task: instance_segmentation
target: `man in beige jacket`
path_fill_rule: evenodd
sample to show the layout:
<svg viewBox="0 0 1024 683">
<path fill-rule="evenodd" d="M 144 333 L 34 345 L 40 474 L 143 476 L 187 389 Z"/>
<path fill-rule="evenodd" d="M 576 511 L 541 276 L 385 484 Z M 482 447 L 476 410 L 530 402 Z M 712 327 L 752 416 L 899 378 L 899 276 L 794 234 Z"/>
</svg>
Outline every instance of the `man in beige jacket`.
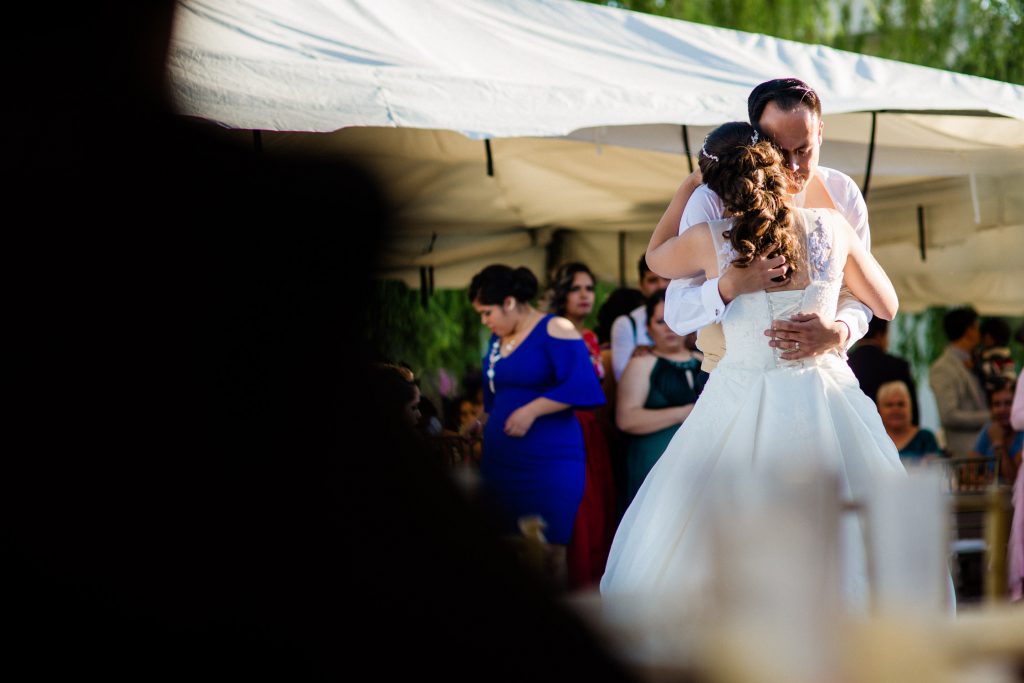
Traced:
<svg viewBox="0 0 1024 683">
<path fill-rule="evenodd" d="M 972 307 L 950 310 L 943 319 L 943 327 L 949 343 L 944 351 L 929 368 L 929 383 L 934 394 L 945 438 L 947 451 L 954 457 L 966 457 L 972 448 L 980 430 L 989 417 L 989 411 L 980 380 L 973 370 L 973 352 L 980 342 L 979 317 Z"/>
</svg>

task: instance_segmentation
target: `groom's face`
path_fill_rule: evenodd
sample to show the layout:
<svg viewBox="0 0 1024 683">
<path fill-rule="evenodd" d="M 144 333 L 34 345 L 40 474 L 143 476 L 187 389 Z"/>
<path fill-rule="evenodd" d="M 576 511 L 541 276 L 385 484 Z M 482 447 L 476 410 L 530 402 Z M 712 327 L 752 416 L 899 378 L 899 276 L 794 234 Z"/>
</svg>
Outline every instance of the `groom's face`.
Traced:
<svg viewBox="0 0 1024 683">
<path fill-rule="evenodd" d="M 796 186 L 794 192 L 802 191 L 815 173 L 818 165 L 823 128 L 823 123 L 813 111 L 802 105 L 788 111 L 781 110 L 775 102 L 769 102 L 765 108 L 759 121 L 760 128 L 769 135 L 782 151 L 788 166 L 794 174 Z"/>
</svg>

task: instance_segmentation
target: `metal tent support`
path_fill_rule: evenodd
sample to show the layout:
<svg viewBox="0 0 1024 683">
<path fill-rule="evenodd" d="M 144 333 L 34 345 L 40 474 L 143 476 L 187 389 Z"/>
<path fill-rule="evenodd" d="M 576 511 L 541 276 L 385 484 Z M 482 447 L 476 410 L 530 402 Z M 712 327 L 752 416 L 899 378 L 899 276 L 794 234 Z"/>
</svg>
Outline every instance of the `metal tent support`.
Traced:
<svg viewBox="0 0 1024 683">
<path fill-rule="evenodd" d="M 690 173 L 693 173 L 694 167 L 689 141 L 688 132 L 688 128 L 686 125 L 682 125 L 681 130 L 682 139 L 685 153 L 689 168 Z"/>
<path fill-rule="evenodd" d="M 428 308 L 429 295 L 428 272 L 428 268 L 424 266 L 420 266 L 420 292 L 421 304 L 424 309 Z"/>
<path fill-rule="evenodd" d="M 924 215 L 924 205 L 917 205 L 918 238 L 920 255 L 922 262 L 926 260 L 926 233 Z"/>
<path fill-rule="evenodd" d="M 619 231 L 618 236 L 619 284 L 620 287 L 625 287 L 626 283 L 625 268 L 626 270 L 625 255 L 625 251 L 626 235 L 625 231 Z"/>
<path fill-rule="evenodd" d="M 877 112 L 871 112 L 871 128 L 865 177 L 862 189 L 862 194 L 866 201 L 868 195 L 872 171 L 874 151 L 875 151 L 877 116 Z"/>
</svg>

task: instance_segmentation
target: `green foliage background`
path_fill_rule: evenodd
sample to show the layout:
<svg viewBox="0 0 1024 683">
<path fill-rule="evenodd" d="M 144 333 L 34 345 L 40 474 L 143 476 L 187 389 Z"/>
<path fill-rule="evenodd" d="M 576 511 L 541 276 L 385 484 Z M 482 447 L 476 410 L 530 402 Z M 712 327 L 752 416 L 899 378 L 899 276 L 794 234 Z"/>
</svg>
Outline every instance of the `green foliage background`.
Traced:
<svg viewBox="0 0 1024 683">
<path fill-rule="evenodd" d="M 865 0 L 861 2 L 818 0 L 584 0 L 589 2 L 727 28 L 770 35 L 781 38 L 830 46 L 835 48 L 1024 85 L 1024 0 Z"/>
<path fill-rule="evenodd" d="M 443 367 L 458 382 L 469 371 L 479 368 L 488 334 L 468 300 L 466 290 L 436 290 L 423 307 L 420 293 L 397 281 L 377 281 L 370 292 L 371 304 L 368 308 L 368 318 L 364 323 L 371 345 L 377 352 L 381 360 L 407 363 L 420 379 L 422 390 L 437 404 L 441 384 L 439 373 Z"/>
</svg>

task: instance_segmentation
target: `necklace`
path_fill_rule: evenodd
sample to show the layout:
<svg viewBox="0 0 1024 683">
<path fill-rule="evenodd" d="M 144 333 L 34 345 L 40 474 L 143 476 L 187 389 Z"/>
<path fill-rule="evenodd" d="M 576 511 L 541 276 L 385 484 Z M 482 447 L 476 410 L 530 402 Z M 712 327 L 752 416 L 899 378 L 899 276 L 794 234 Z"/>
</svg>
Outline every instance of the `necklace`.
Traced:
<svg viewBox="0 0 1024 683">
<path fill-rule="evenodd" d="M 492 395 L 496 393 L 494 381 L 495 372 L 494 369 L 496 362 L 501 358 L 500 347 L 500 339 L 495 339 L 488 357 L 489 362 L 489 366 L 486 373 Z"/>
<path fill-rule="evenodd" d="M 489 364 L 488 369 L 486 373 L 492 394 L 495 393 L 494 377 L 495 373 L 494 369 L 496 363 L 516 347 L 518 340 L 513 337 L 503 344 L 500 338 L 496 338 L 492 345 L 488 358 Z"/>
</svg>

